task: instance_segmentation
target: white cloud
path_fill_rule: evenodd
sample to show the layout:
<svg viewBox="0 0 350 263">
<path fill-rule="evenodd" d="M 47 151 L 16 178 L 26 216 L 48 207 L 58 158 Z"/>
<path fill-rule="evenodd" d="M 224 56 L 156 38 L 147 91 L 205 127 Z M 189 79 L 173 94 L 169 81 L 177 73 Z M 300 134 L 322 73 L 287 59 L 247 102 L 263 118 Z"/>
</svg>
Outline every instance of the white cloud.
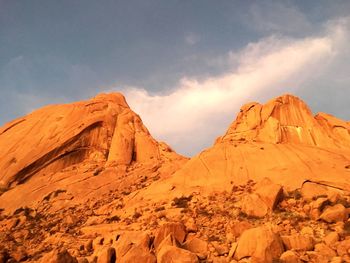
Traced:
<svg viewBox="0 0 350 263">
<path fill-rule="evenodd" d="M 186 44 L 190 45 L 191 46 L 192 46 L 198 43 L 200 39 L 200 38 L 197 34 L 190 32 L 192 33 L 187 33 L 185 36 L 185 40 Z"/>
<path fill-rule="evenodd" d="M 318 36 L 299 39 L 272 36 L 247 45 L 244 49 L 236 53 L 231 52 L 227 55 L 227 59 L 232 61 L 231 65 L 239 65 L 229 69 L 226 73 L 201 80 L 191 77 L 183 77 L 174 89 L 166 95 L 152 95 L 142 88 L 136 87 L 127 87 L 122 90 L 126 96 L 128 102 L 133 110 L 140 114 L 145 124 L 156 138 L 167 142 L 181 153 L 190 154 L 196 153 L 212 143 L 216 136 L 223 134 L 241 106 L 251 100 L 266 100 L 272 97 L 288 92 L 295 92 L 311 79 L 315 79 L 319 73 L 325 73 L 345 51 L 349 38 L 349 19 L 328 23 L 323 33 Z"/>
</svg>

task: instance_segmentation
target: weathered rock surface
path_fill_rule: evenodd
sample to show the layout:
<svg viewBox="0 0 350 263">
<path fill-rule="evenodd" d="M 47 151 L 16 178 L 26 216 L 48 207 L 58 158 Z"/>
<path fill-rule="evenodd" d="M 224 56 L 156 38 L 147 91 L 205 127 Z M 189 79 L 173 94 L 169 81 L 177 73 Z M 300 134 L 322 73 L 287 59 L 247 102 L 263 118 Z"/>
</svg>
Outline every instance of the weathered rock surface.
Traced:
<svg viewBox="0 0 350 263">
<path fill-rule="evenodd" d="M 344 221 L 347 219 L 348 219 L 348 212 L 346 208 L 341 204 L 336 204 L 336 205 L 328 207 L 324 210 L 320 217 L 320 219 L 321 219 L 329 223 L 335 222 Z"/>
<path fill-rule="evenodd" d="M 160 263 L 184 263 L 182 262 L 191 263 L 197 263 L 199 262 L 197 256 L 193 253 L 183 249 L 173 246 L 164 246 L 159 252 L 157 256 L 157 262 Z"/>
<path fill-rule="evenodd" d="M 239 240 L 236 252 L 234 256 L 237 260 L 247 257 L 251 257 L 258 262 L 272 262 L 275 260 L 279 259 L 284 250 L 282 242 L 279 236 L 271 229 L 267 227 L 257 227 L 245 231 L 241 236 Z"/>
<path fill-rule="evenodd" d="M 125 175 L 125 167 L 138 165 L 139 170 L 142 165 L 148 173 L 155 171 L 164 176 L 169 176 L 186 160 L 174 152 L 166 145 L 153 139 L 137 114 L 130 109 L 122 95 L 117 93 L 99 95 L 91 100 L 69 104 L 47 106 L 28 115 L 11 122 L 0 128 L 0 165 L 0 187 L 4 193 L 0 197 L 0 207 L 14 210 L 20 206 L 31 205 L 36 202 L 40 202 L 43 198 L 52 199 L 60 195 L 65 200 L 75 199 L 70 203 L 80 200 L 102 188 L 104 192 L 113 187 L 113 177 Z"/>
<path fill-rule="evenodd" d="M 156 250 L 158 247 L 165 238 L 170 234 L 172 234 L 176 240 L 180 243 L 181 243 L 185 240 L 186 234 L 185 226 L 183 224 L 173 222 L 175 223 L 167 223 L 161 226 L 157 232 L 155 236 L 154 245 Z"/>
<path fill-rule="evenodd" d="M 42 258 L 40 262 L 44 263 L 78 263 L 77 259 L 74 257 L 70 255 L 70 253 L 65 250 L 60 251 L 54 250 L 56 251 L 53 251 L 46 256 Z"/>
<path fill-rule="evenodd" d="M 326 114 L 312 116 L 306 105 L 298 98 L 288 95 L 277 98 L 264 105 L 255 103 L 245 106 L 226 134 L 218 139 L 214 146 L 194 157 L 189 161 L 173 152 L 168 146 L 153 139 L 136 114 L 130 110 L 121 94 L 100 95 L 92 100 L 65 105 L 49 106 L 0 128 L 0 158 L 1 179 L 0 200 L 0 262 L 85 262 L 125 262 L 129 263 L 184 262 L 316 262 L 350 262 L 350 196 L 349 175 L 350 169 L 349 124 Z"/>
<path fill-rule="evenodd" d="M 229 190 L 234 186 L 244 184 L 251 180 L 258 182 L 267 177 L 275 184 L 283 186 L 285 191 L 291 191 L 300 188 L 304 185 L 318 185 L 324 187 L 327 191 L 331 189 L 342 192 L 350 192 L 349 176 L 350 168 L 350 128 L 348 123 L 325 114 L 320 114 L 314 117 L 304 102 L 298 98 L 291 95 L 285 95 L 272 100 L 264 105 L 255 103 L 244 106 L 238 116 L 224 136 L 217 139 L 214 145 L 191 159 L 168 180 L 159 182 L 153 185 L 143 193 L 144 198 L 155 199 L 173 198 L 185 193 L 189 194 L 194 191 L 207 192 Z"/>
<path fill-rule="evenodd" d="M 295 235 L 283 236 L 281 237 L 284 245 L 288 250 L 295 250 L 299 251 L 300 250 L 304 251 L 311 250 L 314 248 L 314 241 L 312 237 L 308 235 L 294 234 Z"/>
<path fill-rule="evenodd" d="M 285 95 L 274 99 L 263 105 L 256 103 L 250 103 L 243 106 L 237 118 L 232 124 L 224 136 L 217 141 L 231 140 L 236 141 L 242 140 L 270 142 L 275 144 L 282 143 L 302 144 L 326 148 L 341 148 L 345 146 L 350 147 L 349 125 L 344 121 L 338 119 L 328 114 L 320 113 L 314 117 L 306 104 L 298 98 L 291 95 Z"/>
</svg>

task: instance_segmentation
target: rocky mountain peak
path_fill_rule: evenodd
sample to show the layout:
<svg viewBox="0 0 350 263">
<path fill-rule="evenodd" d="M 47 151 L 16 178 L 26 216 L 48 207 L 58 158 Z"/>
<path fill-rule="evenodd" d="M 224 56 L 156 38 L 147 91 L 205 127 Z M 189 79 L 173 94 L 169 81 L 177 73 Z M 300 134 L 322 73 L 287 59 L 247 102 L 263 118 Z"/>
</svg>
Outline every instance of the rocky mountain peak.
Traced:
<svg viewBox="0 0 350 263">
<path fill-rule="evenodd" d="M 4 189 L 23 183 L 34 175 L 55 173 L 63 170 L 69 166 L 89 162 L 104 166 L 123 165 L 129 165 L 133 163 L 143 163 L 147 162 L 160 163 L 165 155 L 171 155 L 175 158 L 180 157 L 168 147 L 161 145 L 152 137 L 147 129 L 143 124 L 139 116 L 130 109 L 123 95 L 119 93 L 101 94 L 90 100 L 68 104 L 47 106 L 9 123 L 0 129 L 0 168 L 2 172 L 0 176 L 0 183 Z"/>
<path fill-rule="evenodd" d="M 350 146 L 350 129 L 347 123 L 328 114 L 320 113 L 314 116 L 308 106 L 299 98 L 289 94 L 287 94 L 271 100 L 265 104 L 261 104 L 256 102 L 246 104 L 241 109 L 236 119 L 230 126 L 226 134 L 222 137 L 218 138 L 217 142 L 221 142 L 229 140 L 234 141 L 256 141 L 274 143 L 292 143 L 330 148 L 339 147 Z"/>
</svg>

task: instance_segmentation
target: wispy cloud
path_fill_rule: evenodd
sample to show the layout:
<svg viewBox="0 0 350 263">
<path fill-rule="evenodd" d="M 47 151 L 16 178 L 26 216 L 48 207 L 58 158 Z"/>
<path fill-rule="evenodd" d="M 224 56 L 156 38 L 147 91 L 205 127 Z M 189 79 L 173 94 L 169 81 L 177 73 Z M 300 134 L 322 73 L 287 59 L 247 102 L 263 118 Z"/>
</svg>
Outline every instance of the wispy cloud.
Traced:
<svg viewBox="0 0 350 263">
<path fill-rule="evenodd" d="M 285 33 L 299 33 L 301 32 L 306 33 L 310 31 L 313 26 L 308 20 L 304 13 L 301 12 L 296 6 L 291 4 L 289 5 L 285 2 L 268 0 L 263 2 L 256 3 L 251 5 L 247 14 L 251 19 L 247 19 L 244 21 L 249 22 L 246 26 L 252 27 L 257 30 L 266 33 L 272 32 Z"/>
<path fill-rule="evenodd" d="M 349 41 L 349 32 L 347 31 L 348 19 L 330 23 L 324 31 L 322 35 L 299 39 L 295 39 L 272 36 L 247 45 L 244 49 L 236 53 L 230 52 L 227 56 L 227 60 L 234 60 L 237 66 L 220 75 L 210 77 L 202 81 L 191 77 L 185 77 L 180 80 L 178 85 L 168 95 L 151 95 L 145 88 L 135 87 L 125 87 L 123 91 L 131 107 L 140 115 L 155 137 L 166 141 L 180 152 L 190 154 L 196 153 L 206 145 L 217 136 L 222 134 L 232 120 L 242 104 L 254 99 L 264 100 L 285 92 L 296 92 L 301 85 L 309 80 L 313 76 L 327 67 L 337 57 L 343 52 L 342 46 Z"/>
<path fill-rule="evenodd" d="M 196 34 L 192 32 L 186 34 L 184 40 L 185 38 L 185 43 L 191 46 L 195 45 L 196 44 L 200 41 L 200 39 L 199 35 Z"/>
</svg>

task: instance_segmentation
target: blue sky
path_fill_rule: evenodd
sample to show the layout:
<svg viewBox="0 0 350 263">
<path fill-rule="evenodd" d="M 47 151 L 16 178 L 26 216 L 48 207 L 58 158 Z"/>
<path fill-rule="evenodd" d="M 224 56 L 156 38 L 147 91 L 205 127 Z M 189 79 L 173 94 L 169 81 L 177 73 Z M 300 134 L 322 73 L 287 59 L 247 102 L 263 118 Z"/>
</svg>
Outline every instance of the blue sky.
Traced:
<svg viewBox="0 0 350 263">
<path fill-rule="evenodd" d="M 217 136 L 223 134 L 236 115 L 241 105 L 251 100 L 264 102 L 270 98 L 288 92 L 293 93 L 303 98 L 311 107 L 314 112 L 325 111 L 349 121 L 350 76 L 350 51 L 348 45 L 350 38 L 350 1 L 333 0 L 303 1 L 216 1 L 196 0 L 168 1 L 138 0 L 118 1 L 62 0 L 58 1 L 36 0 L 26 1 L 0 0 L 0 125 L 46 104 L 63 103 L 89 98 L 100 92 L 113 91 L 123 91 L 133 109 L 140 114 L 146 125 L 157 139 L 164 140 L 181 153 L 192 155 L 211 145 Z"/>
</svg>

